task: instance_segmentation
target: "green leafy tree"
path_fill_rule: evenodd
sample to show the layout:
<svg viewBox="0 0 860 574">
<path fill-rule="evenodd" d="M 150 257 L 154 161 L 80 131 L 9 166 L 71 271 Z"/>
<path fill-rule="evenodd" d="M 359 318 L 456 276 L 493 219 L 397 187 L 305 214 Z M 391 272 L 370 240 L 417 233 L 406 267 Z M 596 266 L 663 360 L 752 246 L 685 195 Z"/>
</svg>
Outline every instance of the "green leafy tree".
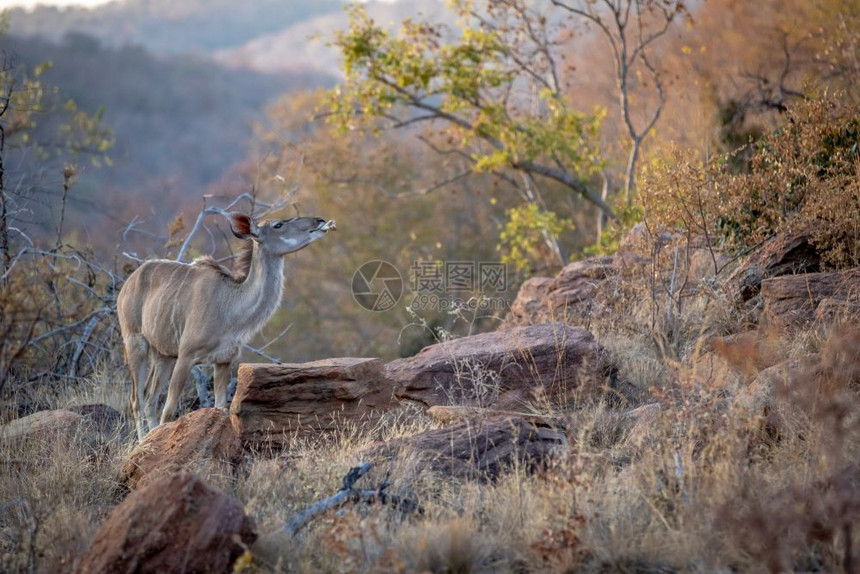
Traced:
<svg viewBox="0 0 860 574">
<path fill-rule="evenodd" d="M 653 131 L 666 105 L 662 74 L 651 51 L 686 10 L 683 2 L 677 0 L 559 1 L 543 4 L 514 0 L 486 2 L 457 1 L 450 4 L 458 19 L 455 27 L 409 20 L 393 32 L 373 21 L 360 6 L 349 7 L 350 25 L 333 42 L 343 55 L 345 82 L 328 93 L 327 109 L 333 121 L 346 130 L 412 129 L 437 153 L 463 160 L 464 169 L 441 183 L 458 179 L 468 170 L 490 172 L 515 187 L 526 204 L 537 206 L 535 213 L 551 213 L 542 185 L 570 190 L 596 206 L 602 215 L 598 221 L 598 235 L 605 217 L 615 219 L 608 187 L 593 185 L 606 170 L 608 155 L 598 144 L 606 110 L 599 106 L 587 111 L 577 102 L 575 81 L 582 81 L 566 58 L 576 35 L 596 31 L 594 46 L 605 47 L 613 63 L 620 117 L 629 143 L 623 180 L 625 210 L 631 208 L 636 171 L 644 140 Z M 566 262 L 556 237 L 543 227 L 540 243 L 551 246 L 558 263 Z M 513 240 L 510 227 L 504 245 Z"/>
<path fill-rule="evenodd" d="M 601 108 L 588 113 L 576 110 L 568 96 L 560 56 L 554 52 L 560 44 L 549 21 L 524 2 L 489 2 L 479 14 L 467 1 L 452 4 L 462 22 L 457 30 L 424 22 L 405 21 L 397 32 L 392 34 L 369 18 L 361 6 L 349 7 L 350 25 L 334 42 L 344 57 L 345 82 L 331 91 L 326 102 L 331 119 L 344 129 L 379 130 L 430 124 L 432 130 L 420 133 L 421 139 L 439 153 L 461 157 L 471 170 L 491 172 L 515 186 L 527 202 L 542 205 L 543 199 L 533 177 L 547 178 L 577 193 L 610 215 L 611 208 L 588 184 L 588 180 L 601 168 L 603 161 L 597 138 L 604 112 Z"/>
<path fill-rule="evenodd" d="M 547 236 L 554 239 L 564 231 L 573 228 L 573 221 L 559 218 L 555 213 L 541 209 L 535 204 L 528 204 L 512 208 L 507 213 L 508 219 L 500 235 L 500 243 L 498 248 L 502 253 L 502 262 L 512 266 L 517 275 L 529 274 L 531 262 L 546 260 L 550 248 L 544 238 Z"/>
</svg>

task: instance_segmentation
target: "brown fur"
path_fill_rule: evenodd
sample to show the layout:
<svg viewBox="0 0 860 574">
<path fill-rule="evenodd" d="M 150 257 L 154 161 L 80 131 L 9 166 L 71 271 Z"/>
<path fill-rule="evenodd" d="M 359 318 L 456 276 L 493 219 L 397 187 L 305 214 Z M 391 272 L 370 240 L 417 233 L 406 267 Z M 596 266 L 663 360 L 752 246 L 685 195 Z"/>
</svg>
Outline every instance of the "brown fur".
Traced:
<svg viewBox="0 0 860 574">
<path fill-rule="evenodd" d="M 247 278 L 251 265 L 253 257 L 254 249 L 252 242 L 246 242 L 238 254 L 234 259 L 233 264 L 233 268 L 229 269 L 210 256 L 206 256 L 195 259 L 193 264 L 208 267 L 219 272 L 223 276 L 230 279 L 236 283 L 242 283 Z"/>
<path fill-rule="evenodd" d="M 201 258 L 190 264 L 171 261 L 149 261 L 140 266 L 127 280 L 119 294 L 117 307 L 127 361 L 132 377 L 132 410 L 136 420 L 139 440 L 144 440 L 147 421 L 150 428 L 173 419 L 180 394 L 193 366 L 199 364 L 215 364 L 215 407 L 226 408 L 226 396 L 232 365 L 242 347 L 266 322 L 280 304 L 283 282 L 283 256 L 299 250 L 323 236 L 330 227 L 320 218 L 306 217 L 257 223 L 243 214 L 232 214 L 231 227 L 236 236 L 247 241 L 232 271 L 210 258 Z M 166 385 L 169 392 L 159 421 L 154 411 L 160 395 Z"/>
</svg>

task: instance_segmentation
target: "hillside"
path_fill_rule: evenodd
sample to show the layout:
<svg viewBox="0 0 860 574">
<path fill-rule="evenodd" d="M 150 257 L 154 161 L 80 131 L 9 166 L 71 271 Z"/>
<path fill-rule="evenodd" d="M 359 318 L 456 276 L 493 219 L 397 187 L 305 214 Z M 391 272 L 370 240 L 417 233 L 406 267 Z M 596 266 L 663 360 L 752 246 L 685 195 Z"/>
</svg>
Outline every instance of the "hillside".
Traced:
<svg viewBox="0 0 860 574">
<path fill-rule="evenodd" d="M 112 48 L 101 44 L 97 39 L 80 34 L 70 34 L 58 45 L 39 38 L 3 37 L 2 49 L 14 56 L 21 69 L 30 69 L 47 60 L 54 65 L 40 77 L 44 85 L 57 88 L 50 92 L 48 113 L 39 115 L 35 139 L 49 140 L 61 121 L 58 113 L 49 110 L 60 110 L 68 99 L 74 100 L 79 108 L 93 114 L 103 107 L 105 124 L 115 132 L 115 145 L 107 152 L 113 164 L 94 169 L 85 157 L 74 160 L 81 168 L 71 200 L 72 221 L 93 229 L 114 231 L 135 216 L 152 217 L 163 223 L 188 201 L 196 202 L 209 186 L 221 180 L 233 165 L 244 160 L 253 132 L 253 122 L 261 120 L 267 104 L 289 90 L 330 84 L 331 80 L 309 72 L 276 76 L 225 68 L 207 59 L 189 55 L 158 58 L 137 47 Z M 41 163 L 37 171 L 31 162 L 36 158 L 26 149 L 17 151 L 23 163 L 16 162 L 16 150 L 11 150 L 12 165 L 18 165 L 28 184 L 55 193 L 60 191 L 56 181 L 63 158 Z"/>
<path fill-rule="evenodd" d="M 447 2 L 459 15 L 458 29 L 409 21 L 394 35 L 387 21 L 407 6 L 357 8 L 336 43 L 347 66 L 333 78 L 331 56 L 302 44 L 307 29 L 318 26 L 324 39 L 341 20 L 331 12 L 234 35 L 211 52 L 181 53 L 111 40 L 118 32 L 0 36 L 0 547 L 1 572 L 445 572 L 721 573 L 856 572 L 860 533 L 860 208 L 860 4 L 855 0 L 718 0 L 690 3 L 680 0 L 584 0 L 576 5 L 602 12 L 567 15 L 574 2 Z M 124 6 L 158 10 L 163 27 L 219 17 L 208 8 L 245 4 L 135 0 L 87 15 L 97 19 Z M 614 38 L 634 51 L 628 68 L 611 48 Z M 120 25 L 140 29 L 129 10 Z"/>
<path fill-rule="evenodd" d="M 345 29 L 348 24 L 348 17 L 344 11 L 334 11 L 317 15 L 272 33 L 255 38 L 240 46 L 224 48 L 215 53 L 215 59 L 226 65 L 266 72 L 285 73 L 311 69 L 317 72 L 338 77 L 342 74 L 338 52 L 326 44 L 334 38 L 336 31 Z M 445 3 L 438 0 L 424 1 L 402 0 L 395 3 L 383 2 L 370 2 L 365 7 L 369 16 L 384 25 L 394 25 L 405 19 L 422 17 L 436 22 L 453 22 L 453 13 L 445 8 Z"/>
<path fill-rule="evenodd" d="M 24 36 L 40 36 L 58 42 L 69 32 L 88 33 L 110 46 L 139 45 L 159 54 L 178 54 L 192 52 L 206 53 L 243 44 L 261 35 L 272 33 L 317 15 L 340 10 L 342 3 L 336 0 L 292 0 L 285 2 L 278 0 L 185 0 L 178 2 L 167 0 L 129 0 L 111 2 L 93 9 L 81 8 L 61 8 L 41 6 L 31 11 L 16 9 L 8 11 L 13 34 Z"/>
</svg>

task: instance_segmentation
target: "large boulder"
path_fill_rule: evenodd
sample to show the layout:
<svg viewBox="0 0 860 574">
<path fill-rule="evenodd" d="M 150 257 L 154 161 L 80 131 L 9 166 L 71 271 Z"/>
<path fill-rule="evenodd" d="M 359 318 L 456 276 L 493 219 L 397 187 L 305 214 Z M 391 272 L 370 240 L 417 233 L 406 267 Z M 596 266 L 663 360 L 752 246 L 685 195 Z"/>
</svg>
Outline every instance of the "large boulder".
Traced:
<svg viewBox="0 0 860 574">
<path fill-rule="evenodd" d="M 201 479 L 189 473 L 162 474 L 134 492 L 112 511 L 96 532 L 93 544 L 78 564 L 76 572 L 89 574 L 134 572 L 141 573 L 184 572 L 211 573 L 232 572 L 236 561 L 257 538 L 253 521 L 245 515 L 241 504 L 235 499 L 208 485 Z"/>
<path fill-rule="evenodd" d="M 586 309 L 597 294 L 601 286 L 610 275 L 616 272 L 616 258 L 612 256 L 600 256 L 570 263 L 554 278 L 542 277 L 531 278 L 521 286 L 512 305 L 508 319 L 511 324 L 533 324 L 564 319 L 578 309 Z"/>
<path fill-rule="evenodd" d="M 89 418 L 65 409 L 40 411 L 12 421 L 0 427 L 0 441 L 9 441 L 18 444 L 27 443 L 38 444 L 44 447 L 50 447 L 56 444 L 68 445 L 74 440 L 81 440 L 94 443 L 100 439 L 100 435 Z"/>
<path fill-rule="evenodd" d="M 814 320 L 819 311 L 819 306 L 823 303 L 832 308 L 835 301 L 854 304 L 856 313 L 856 304 L 860 302 L 860 267 L 846 271 L 826 273 L 808 273 L 796 275 L 788 275 L 762 280 L 761 291 L 764 302 L 764 315 L 767 320 L 782 325 L 802 325 Z"/>
<path fill-rule="evenodd" d="M 243 456 L 242 445 L 232 426 L 228 413 L 220 409 L 204 408 L 190 413 L 172 422 L 158 426 L 147 435 L 144 441 L 133 450 L 120 473 L 121 482 L 133 489 L 161 475 L 189 471 L 205 476 L 230 476 Z"/>
<path fill-rule="evenodd" d="M 751 255 L 733 271 L 727 281 L 731 297 L 739 304 L 752 300 L 758 296 L 762 288 L 762 283 L 765 279 L 801 273 L 811 273 L 820 271 L 820 256 L 817 251 L 811 244 L 807 235 L 792 236 L 781 234 L 770 239 Z"/>
<path fill-rule="evenodd" d="M 97 430 L 105 436 L 111 436 L 116 435 L 125 436 L 131 433 L 131 429 L 120 412 L 108 405 L 96 403 L 97 404 L 89 404 L 69 406 L 67 410 L 81 415 L 89 419 Z"/>
<path fill-rule="evenodd" d="M 395 385 L 395 394 L 399 399 L 416 401 L 428 406 L 453 404 L 517 410 L 530 403 L 548 401 L 556 406 L 576 401 L 586 401 L 601 397 L 606 388 L 607 380 L 615 374 L 607 353 L 587 330 L 559 323 L 546 323 L 539 325 L 511 328 L 452 340 L 429 346 L 413 357 L 396 360 L 386 365 L 385 374 Z"/>
<path fill-rule="evenodd" d="M 385 378 L 383 365 L 379 359 L 357 358 L 334 358 L 301 364 L 241 364 L 238 371 L 238 386 L 230 409 L 233 425 L 243 442 L 253 445 L 280 446 L 298 433 L 317 433 L 337 430 L 346 422 L 367 425 L 392 406 L 392 388 Z"/>
<path fill-rule="evenodd" d="M 523 417 L 502 415 L 476 418 L 461 421 L 442 428 L 425 431 L 409 437 L 399 438 L 370 448 L 362 458 L 386 461 L 391 464 L 407 458 L 412 462 L 417 462 L 416 468 L 426 469 L 448 476 L 481 480 L 494 480 L 503 472 L 515 466 L 530 471 L 536 470 L 546 465 L 552 457 L 563 452 L 569 446 L 565 431 L 539 417 Z"/>
</svg>

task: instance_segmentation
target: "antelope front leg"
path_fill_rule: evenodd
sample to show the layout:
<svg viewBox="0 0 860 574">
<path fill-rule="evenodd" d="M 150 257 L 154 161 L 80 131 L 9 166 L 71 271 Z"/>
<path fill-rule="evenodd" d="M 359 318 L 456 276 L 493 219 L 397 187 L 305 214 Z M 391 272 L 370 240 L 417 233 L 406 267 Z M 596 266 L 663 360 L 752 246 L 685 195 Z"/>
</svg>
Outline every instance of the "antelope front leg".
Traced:
<svg viewBox="0 0 860 574">
<path fill-rule="evenodd" d="M 214 373 L 214 391 L 215 407 L 221 409 L 227 409 L 227 402 L 226 398 L 228 387 L 230 381 L 232 368 L 232 363 L 215 364 Z"/>
<path fill-rule="evenodd" d="M 195 363 L 192 359 L 184 356 L 180 356 L 176 363 L 170 379 L 167 396 L 161 418 L 160 425 L 174 420 L 176 410 L 181 393 L 185 384 L 188 379 L 191 369 Z"/>
</svg>

